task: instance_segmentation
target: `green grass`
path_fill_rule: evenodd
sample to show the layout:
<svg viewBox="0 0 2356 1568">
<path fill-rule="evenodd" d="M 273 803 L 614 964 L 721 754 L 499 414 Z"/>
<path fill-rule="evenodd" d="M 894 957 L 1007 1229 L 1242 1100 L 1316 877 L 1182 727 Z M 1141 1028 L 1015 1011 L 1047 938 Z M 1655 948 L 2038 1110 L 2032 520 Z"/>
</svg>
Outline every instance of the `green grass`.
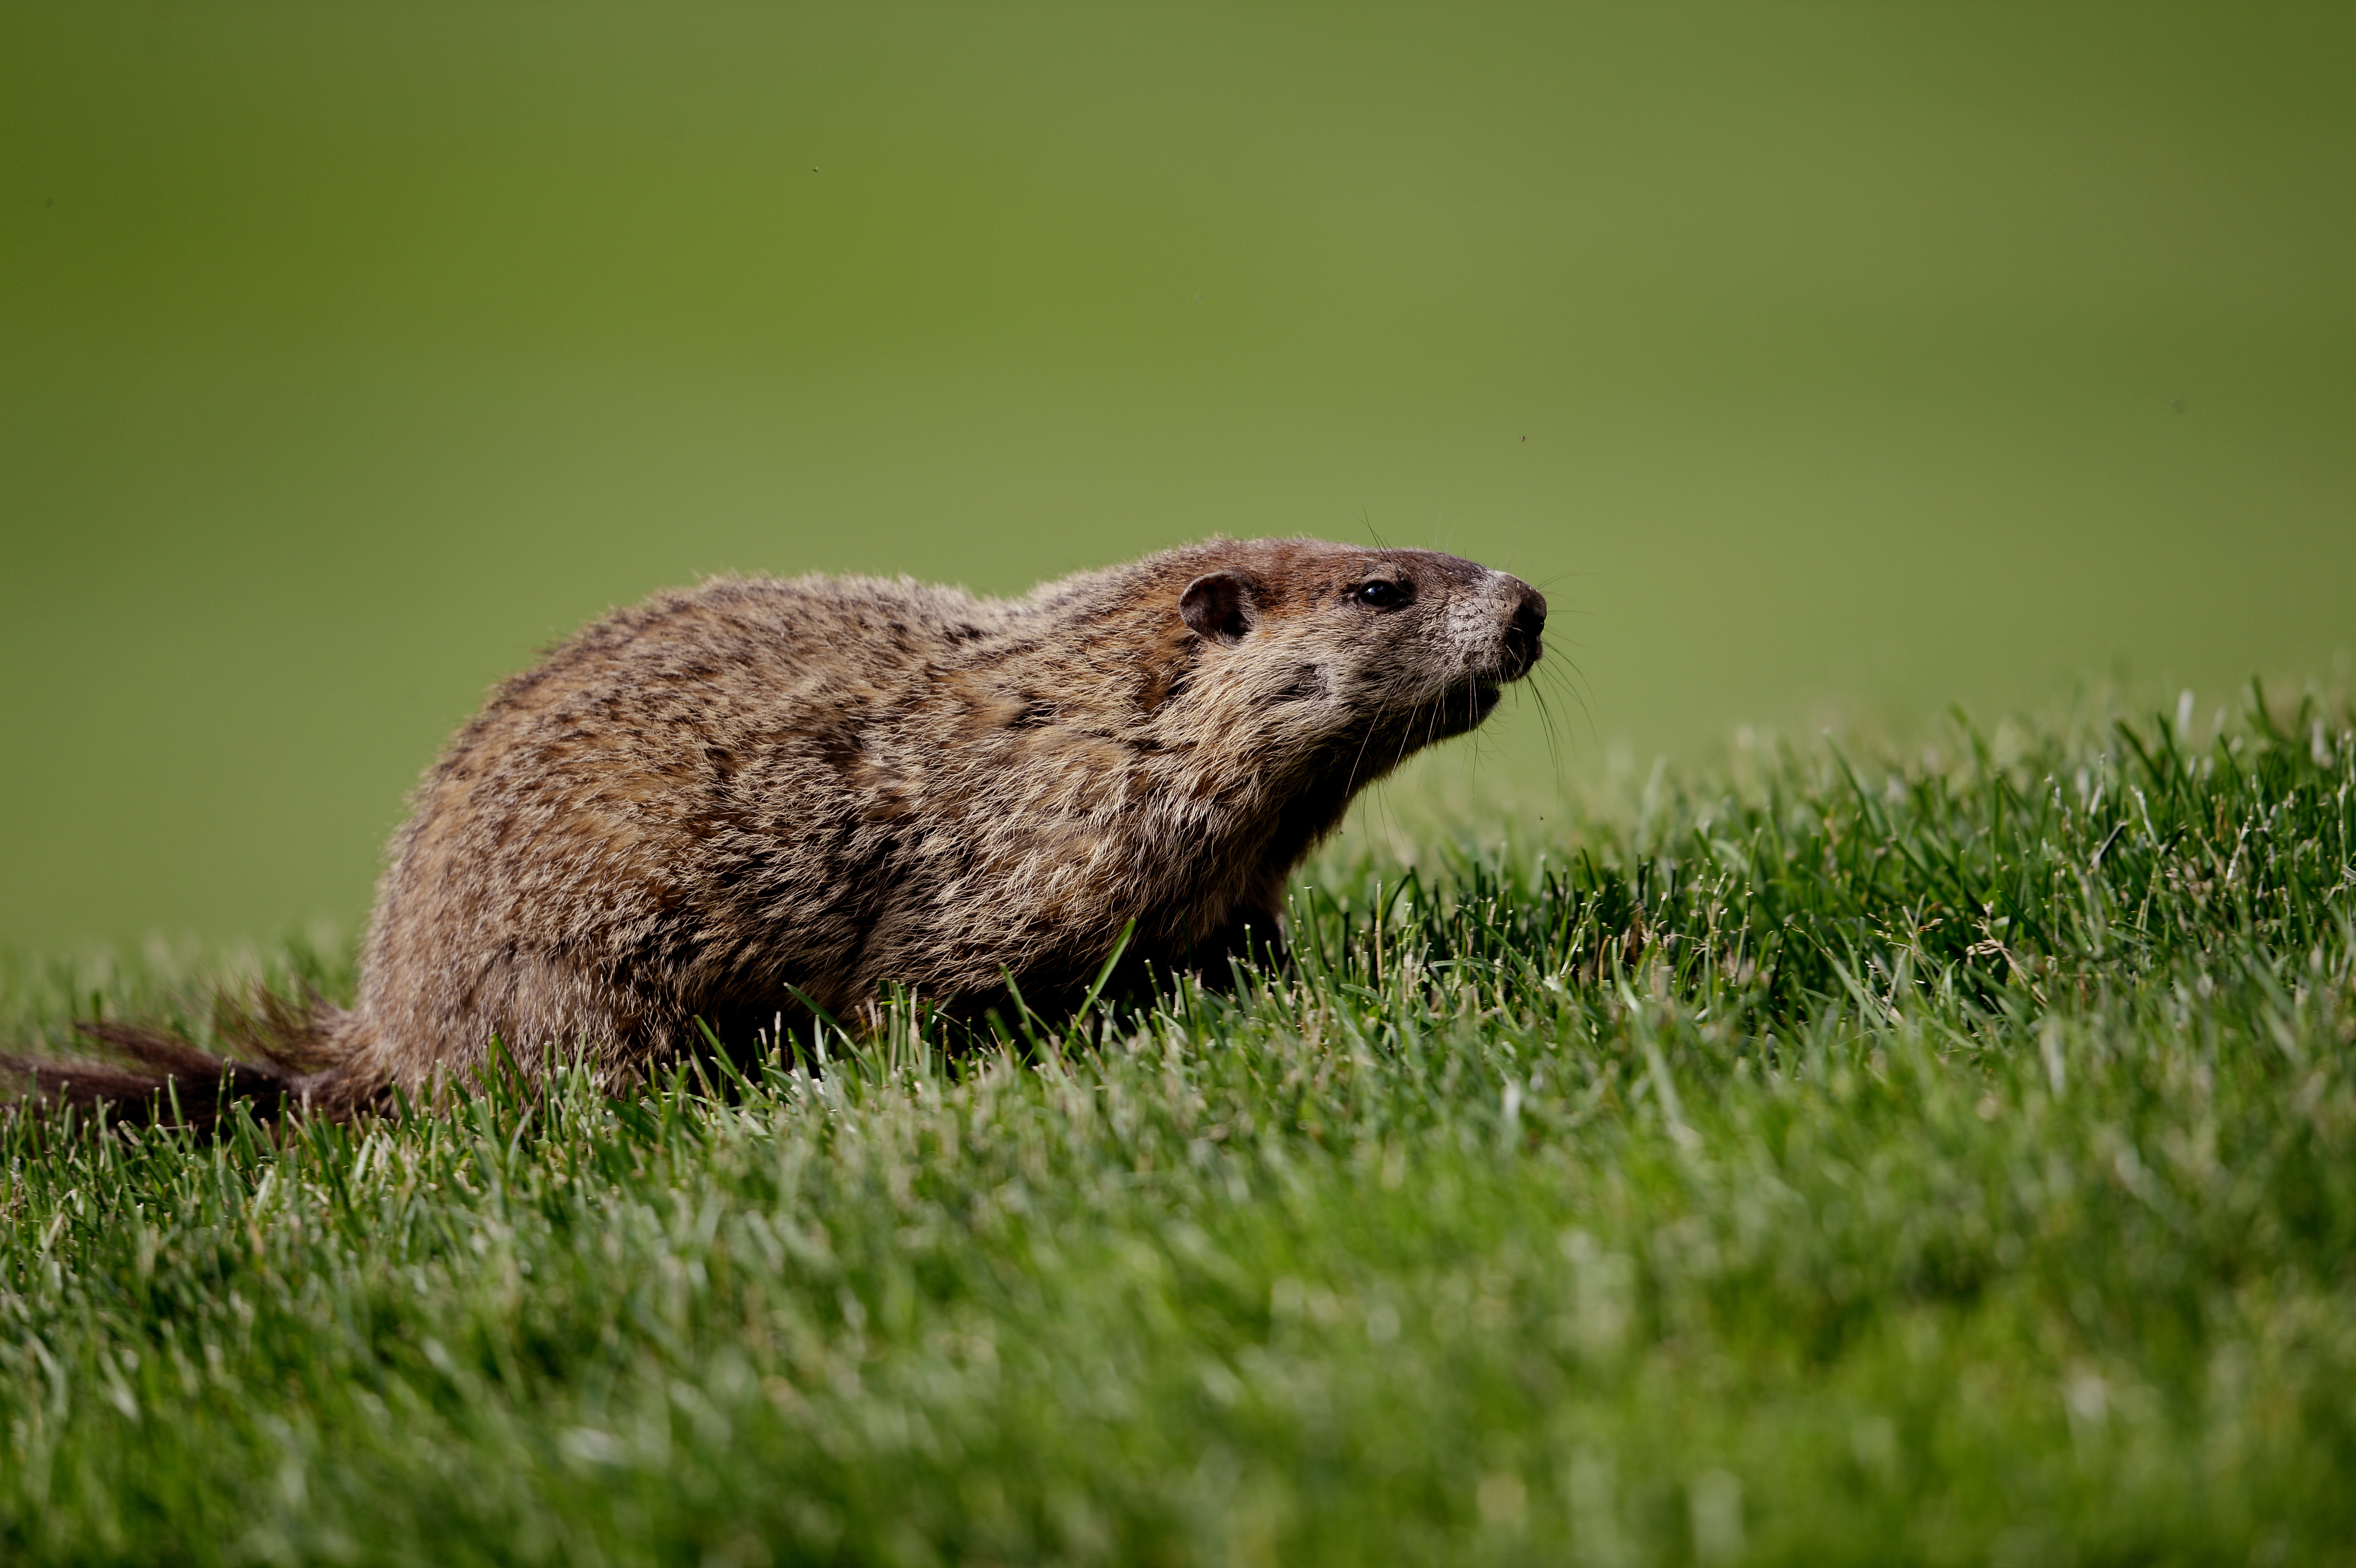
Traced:
<svg viewBox="0 0 2356 1568">
<path fill-rule="evenodd" d="M 2337 704 L 2246 715 L 2198 746 L 2164 720 L 1953 733 L 1924 752 L 1754 751 L 1587 811 L 1557 840 L 1507 852 L 1426 847 L 1416 870 L 1330 857 L 1296 891 L 1297 966 L 1226 1001 L 1189 988 L 1119 1025 L 953 1061 L 911 1008 L 874 1042 L 807 1040 L 725 1094 L 689 1078 L 616 1104 L 571 1078 L 538 1104 L 490 1086 L 443 1115 L 204 1139 L 9 1125 L 0 1227 L 0 1553 L 12 1561 L 1122 1562 L 2350 1562 L 2356 1549 L 2356 738 Z M 157 1009 L 176 982 L 165 966 L 9 972 L 8 1036 L 56 1044 L 75 1008 Z M 278 984 L 349 984 L 333 958 L 294 946 L 268 957 Z"/>
</svg>

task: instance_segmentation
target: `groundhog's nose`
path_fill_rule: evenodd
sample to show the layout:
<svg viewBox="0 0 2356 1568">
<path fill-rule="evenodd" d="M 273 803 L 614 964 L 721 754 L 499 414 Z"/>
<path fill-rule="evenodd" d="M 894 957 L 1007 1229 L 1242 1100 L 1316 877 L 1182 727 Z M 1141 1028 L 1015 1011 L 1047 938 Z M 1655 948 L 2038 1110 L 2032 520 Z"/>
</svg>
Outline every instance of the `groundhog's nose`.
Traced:
<svg viewBox="0 0 2356 1568">
<path fill-rule="evenodd" d="M 1547 616 L 1547 602 L 1540 592 L 1517 580 L 1510 580 L 1515 599 L 1505 639 L 1507 678 L 1518 678 L 1538 661 L 1542 654 L 1541 637 Z"/>
</svg>

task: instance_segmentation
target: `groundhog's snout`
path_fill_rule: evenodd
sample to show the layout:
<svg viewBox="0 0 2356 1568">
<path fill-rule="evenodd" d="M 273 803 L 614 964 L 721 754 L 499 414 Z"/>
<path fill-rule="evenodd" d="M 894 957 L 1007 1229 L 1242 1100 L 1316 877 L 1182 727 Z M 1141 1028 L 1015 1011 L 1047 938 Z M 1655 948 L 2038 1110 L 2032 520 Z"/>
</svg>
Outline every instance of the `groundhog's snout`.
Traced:
<svg viewBox="0 0 2356 1568">
<path fill-rule="evenodd" d="M 1518 679 L 1538 662 L 1543 651 L 1541 638 L 1547 616 L 1547 602 L 1542 594 L 1519 580 L 1507 578 L 1513 607 L 1504 638 L 1503 678 L 1509 681 Z"/>
</svg>

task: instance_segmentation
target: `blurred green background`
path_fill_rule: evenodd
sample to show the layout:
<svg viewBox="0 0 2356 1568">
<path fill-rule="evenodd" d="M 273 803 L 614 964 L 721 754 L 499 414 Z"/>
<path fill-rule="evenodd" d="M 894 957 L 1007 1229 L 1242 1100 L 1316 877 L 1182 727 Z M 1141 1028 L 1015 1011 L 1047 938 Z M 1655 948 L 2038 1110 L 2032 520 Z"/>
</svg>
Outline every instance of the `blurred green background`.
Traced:
<svg viewBox="0 0 2356 1568">
<path fill-rule="evenodd" d="M 2248 675 L 2329 676 L 2356 634 L 2356 8 L 2130 5 L 1480 6 L 18 3 L 0 17 L 0 942 L 42 950 L 155 931 L 221 937 L 359 917 L 404 790 L 487 684 L 605 606 L 716 570 L 903 571 L 997 592 L 1219 529 L 1436 545 L 1541 582 L 1588 705 L 1564 730 L 1561 765 L 1698 750 L 1736 724 L 2049 705 L 2085 677 L 2196 688 L 2204 710 Z M 1499 779 L 1548 776 L 1542 727 L 1526 703 L 1494 720 L 1480 764 Z"/>
</svg>

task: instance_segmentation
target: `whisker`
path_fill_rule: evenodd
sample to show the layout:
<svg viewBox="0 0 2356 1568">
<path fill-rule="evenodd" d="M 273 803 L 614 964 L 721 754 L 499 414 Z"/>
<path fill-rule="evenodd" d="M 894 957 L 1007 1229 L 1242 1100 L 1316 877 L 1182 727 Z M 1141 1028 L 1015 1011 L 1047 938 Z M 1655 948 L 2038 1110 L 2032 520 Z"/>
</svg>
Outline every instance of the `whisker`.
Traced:
<svg viewBox="0 0 2356 1568">
<path fill-rule="evenodd" d="M 1375 726 L 1369 722 L 1362 734 L 1361 741 L 1352 763 L 1344 792 L 1345 797 L 1355 791 L 1357 772 L 1364 760 L 1367 747 L 1373 736 Z"/>
</svg>

